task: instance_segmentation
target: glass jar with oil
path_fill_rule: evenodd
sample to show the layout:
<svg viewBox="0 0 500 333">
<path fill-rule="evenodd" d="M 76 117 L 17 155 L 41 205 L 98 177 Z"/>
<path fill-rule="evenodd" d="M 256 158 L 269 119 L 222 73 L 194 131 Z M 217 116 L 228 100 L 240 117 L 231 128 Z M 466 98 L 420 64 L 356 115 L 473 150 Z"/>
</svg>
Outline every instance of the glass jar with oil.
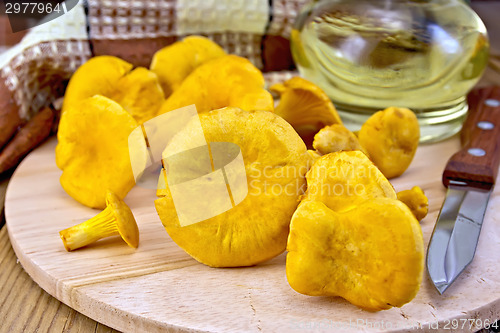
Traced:
<svg viewBox="0 0 500 333">
<path fill-rule="evenodd" d="M 444 139 L 459 131 L 468 109 L 465 96 L 480 78 L 487 64 L 489 45 L 485 26 L 473 10 L 463 0 L 316 0 L 305 6 L 298 15 L 291 36 L 292 54 L 301 74 L 321 87 L 331 98 L 348 128 L 355 130 L 373 113 L 390 106 L 407 107 L 416 113 L 421 126 L 421 142 L 430 142 Z"/>
</svg>

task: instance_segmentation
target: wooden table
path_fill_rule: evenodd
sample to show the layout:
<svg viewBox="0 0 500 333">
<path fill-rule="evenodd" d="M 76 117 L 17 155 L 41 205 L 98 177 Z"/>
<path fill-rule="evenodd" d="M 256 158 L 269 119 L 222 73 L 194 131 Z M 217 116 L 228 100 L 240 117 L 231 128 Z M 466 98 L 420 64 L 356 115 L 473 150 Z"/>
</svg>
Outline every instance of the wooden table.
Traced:
<svg viewBox="0 0 500 333">
<path fill-rule="evenodd" d="M 94 321 L 58 301 L 43 290 L 33 281 L 18 262 L 10 243 L 7 230 L 4 226 L 3 202 L 10 174 L 0 177 L 0 209 L 1 215 L 0 228 L 0 332 L 101 332 L 115 332 L 115 330 Z"/>
<path fill-rule="evenodd" d="M 57 300 L 44 291 L 31 279 L 18 262 L 9 240 L 4 219 L 3 207 L 6 189 L 11 173 L 0 175 L 0 332 L 113 332 L 114 330 L 91 319 L 70 308 Z M 481 82 L 481 86 L 495 83 L 500 85 L 500 21 L 496 18 L 500 8 L 500 1 L 472 3 L 474 8 L 484 20 L 489 30 L 492 41 L 492 58 L 490 65 Z M 487 333 L 484 329 L 481 333 Z"/>
</svg>

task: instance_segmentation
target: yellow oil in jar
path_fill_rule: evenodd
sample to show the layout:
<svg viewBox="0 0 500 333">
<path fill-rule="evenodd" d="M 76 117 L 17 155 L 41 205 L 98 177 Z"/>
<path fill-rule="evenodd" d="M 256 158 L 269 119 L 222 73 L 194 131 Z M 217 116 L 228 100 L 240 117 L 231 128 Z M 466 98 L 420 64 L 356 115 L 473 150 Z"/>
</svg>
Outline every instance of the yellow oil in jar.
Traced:
<svg viewBox="0 0 500 333">
<path fill-rule="evenodd" d="M 465 4 L 458 0 L 422 1 L 317 1 L 305 8 L 298 17 L 295 28 L 292 32 L 292 51 L 298 67 L 304 77 L 319 85 L 331 98 L 348 127 L 356 130 L 372 113 L 390 106 L 408 107 L 417 113 L 422 128 L 422 141 L 433 141 L 452 135 L 458 131 L 468 108 L 465 99 L 467 93 L 480 78 L 487 63 L 489 45 L 484 25 L 473 11 Z"/>
</svg>

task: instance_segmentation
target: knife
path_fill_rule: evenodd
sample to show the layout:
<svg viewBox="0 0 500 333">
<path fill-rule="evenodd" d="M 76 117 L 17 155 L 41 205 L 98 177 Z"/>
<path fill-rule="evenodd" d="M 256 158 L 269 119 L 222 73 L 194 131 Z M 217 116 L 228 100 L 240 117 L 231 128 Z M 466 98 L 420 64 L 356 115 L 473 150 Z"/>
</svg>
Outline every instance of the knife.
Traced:
<svg viewBox="0 0 500 333">
<path fill-rule="evenodd" d="M 429 276 L 440 294 L 444 292 L 473 260 L 489 198 L 494 186 L 500 162 L 500 87 L 496 86 L 475 90 L 469 94 L 468 99 L 470 112 L 462 128 L 461 137 L 462 149 L 453 155 L 448 161 L 443 174 L 442 181 L 447 190 L 446 197 L 438 217 L 429 245 L 427 253 L 427 267 Z"/>
</svg>

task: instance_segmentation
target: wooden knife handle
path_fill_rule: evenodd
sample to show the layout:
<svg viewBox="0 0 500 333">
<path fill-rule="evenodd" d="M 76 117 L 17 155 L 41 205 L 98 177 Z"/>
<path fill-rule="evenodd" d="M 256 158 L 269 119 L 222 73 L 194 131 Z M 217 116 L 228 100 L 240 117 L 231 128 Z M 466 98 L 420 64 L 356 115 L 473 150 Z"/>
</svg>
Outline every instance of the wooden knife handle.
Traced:
<svg viewBox="0 0 500 333">
<path fill-rule="evenodd" d="M 475 90 L 470 93 L 468 97 L 469 109 L 469 114 L 463 126 L 461 135 L 462 149 L 453 155 L 449 160 L 443 174 L 443 183 L 447 188 L 450 181 L 461 182 L 473 187 L 488 190 L 492 188 L 497 177 L 500 160 L 500 86 L 495 86 Z"/>
</svg>

